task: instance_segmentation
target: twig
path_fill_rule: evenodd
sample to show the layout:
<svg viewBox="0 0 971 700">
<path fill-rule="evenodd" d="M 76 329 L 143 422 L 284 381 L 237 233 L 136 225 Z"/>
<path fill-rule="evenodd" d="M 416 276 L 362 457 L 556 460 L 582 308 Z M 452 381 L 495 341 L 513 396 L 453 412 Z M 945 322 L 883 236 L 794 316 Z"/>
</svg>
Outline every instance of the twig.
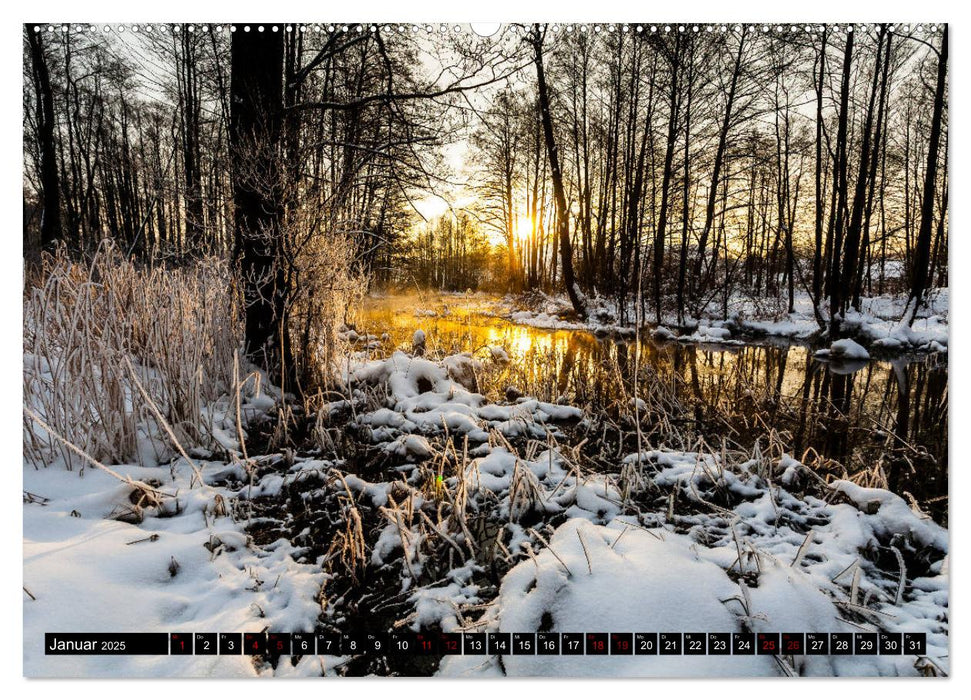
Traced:
<svg viewBox="0 0 971 700">
<path fill-rule="evenodd" d="M 62 436 L 37 415 L 32 409 L 24 407 L 23 411 L 43 429 L 60 442 L 68 449 L 84 459 L 94 467 L 105 472 L 116 479 L 131 486 L 136 489 L 141 491 L 156 505 L 161 504 L 161 493 L 151 486 L 139 480 L 134 480 L 127 476 L 123 476 L 101 463 L 79 447 L 75 445 Z"/>
<path fill-rule="evenodd" d="M 575 531 L 579 540 L 587 562 L 588 568 L 588 572 L 592 575 L 592 567 L 590 557 L 585 543 L 578 528 L 576 531 Z"/>
</svg>

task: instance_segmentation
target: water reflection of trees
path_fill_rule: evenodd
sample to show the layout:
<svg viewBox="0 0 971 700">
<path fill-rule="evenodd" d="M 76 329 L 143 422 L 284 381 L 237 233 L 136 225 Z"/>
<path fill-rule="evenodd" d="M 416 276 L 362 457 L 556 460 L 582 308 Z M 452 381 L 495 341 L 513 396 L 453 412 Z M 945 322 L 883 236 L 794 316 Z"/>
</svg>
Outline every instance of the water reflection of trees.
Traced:
<svg viewBox="0 0 971 700">
<path fill-rule="evenodd" d="M 509 352 L 513 362 L 491 376 L 492 385 L 482 389 L 498 400 L 509 385 L 549 401 L 565 400 L 618 419 L 631 405 L 638 368 L 638 396 L 651 399 L 641 420 L 650 435 L 651 420 L 673 424 L 685 437 L 675 447 L 689 449 L 698 436 L 718 445 L 723 441 L 748 449 L 774 429 L 794 456 L 838 477 L 850 473 L 868 483 L 884 483 L 895 490 L 912 492 L 921 502 L 945 495 L 947 490 L 947 365 L 933 357 L 868 362 L 860 366 L 830 365 L 813 359 L 811 349 L 797 345 L 773 344 L 721 347 L 644 341 L 639 344 L 599 338 L 587 332 L 539 330 L 477 315 L 455 314 L 420 320 L 431 342 L 444 353 L 502 344 Z M 408 341 L 417 321 L 412 314 L 390 313 L 369 319 L 383 330 L 398 328 L 395 343 Z"/>
<path fill-rule="evenodd" d="M 864 472 L 864 482 L 910 492 L 923 501 L 944 495 L 947 487 L 947 369 L 932 358 L 868 363 L 860 368 L 833 366 L 814 360 L 809 349 L 799 346 L 752 346 L 721 348 L 690 345 L 641 343 L 641 383 L 660 382 L 675 398 L 667 404 L 681 413 L 667 417 L 716 445 L 724 438 L 747 449 L 773 429 L 779 432 L 795 457 L 812 462 L 837 477 Z M 588 334 L 574 333 L 557 359 L 557 395 L 571 395 L 583 402 L 607 408 L 615 399 L 618 376 L 629 393 L 633 393 L 634 345 L 597 340 Z M 530 372 L 543 372 L 551 358 L 535 363 L 524 357 Z"/>
</svg>

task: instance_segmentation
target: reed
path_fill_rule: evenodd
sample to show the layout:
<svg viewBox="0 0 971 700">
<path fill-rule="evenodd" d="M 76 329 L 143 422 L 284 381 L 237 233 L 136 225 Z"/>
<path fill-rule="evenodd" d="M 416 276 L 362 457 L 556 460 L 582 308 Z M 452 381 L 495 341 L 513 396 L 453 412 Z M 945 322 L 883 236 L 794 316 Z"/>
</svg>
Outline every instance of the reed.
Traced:
<svg viewBox="0 0 971 700">
<path fill-rule="evenodd" d="M 88 461 L 65 445 L 71 444 L 102 464 L 156 463 L 173 455 L 173 448 L 216 448 L 214 414 L 209 408 L 232 392 L 235 353 L 241 345 L 242 329 L 241 316 L 227 263 L 207 259 L 182 268 L 145 267 L 127 258 L 110 242 L 105 242 L 87 262 L 76 262 L 60 250 L 45 259 L 40 280 L 25 289 L 23 330 L 24 456 L 35 468 L 61 460 L 68 469 L 83 468 Z M 26 409 L 36 413 L 53 433 L 32 418 Z"/>
</svg>

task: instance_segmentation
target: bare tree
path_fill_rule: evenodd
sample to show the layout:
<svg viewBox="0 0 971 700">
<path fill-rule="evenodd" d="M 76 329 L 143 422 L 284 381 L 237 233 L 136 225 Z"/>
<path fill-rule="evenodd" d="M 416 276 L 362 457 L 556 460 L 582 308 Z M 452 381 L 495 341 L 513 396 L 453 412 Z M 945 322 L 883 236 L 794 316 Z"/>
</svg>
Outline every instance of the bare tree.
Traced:
<svg viewBox="0 0 971 700">
<path fill-rule="evenodd" d="M 912 280 L 907 314 L 904 319 L 908 325 L 912 324 L 918 309 L 923 302 L 929 276 L 931 240 L 933 227 L 935 191 L 937 175 L 938 154 L 941 136 L 947 76 L 948 42 L 948 25 L 945 24 L 938 53 L 937 73 L 931 122 L 931 130 L 927 152 L 927 163 L 925 172 L 920 225 L 916 244 L 915 259 L 912 269 Z"/>
<path fill-rule="evenodd" d="M 556 207 L 556 226 L 559 245 L 563 282 L 572 305 L 578 317 L 586 318 L 586 309 L 577 289 L 574 274 L 570 233 L 570 215 L 565 196 L 558 152 L 553 129 L 548 88 L 544 71 L 543 50 L 546 27 L 535 23 L 532 28 L 530 38 L 535 54 L 535 61 L 540 109 Z"/>
<path fill-rule="evenodd" d="M 62 238 L 60 184 L 57 163 L 57 154 L 55 138 L 55 119 L 52 90 L 49 71 L 40 32 L 25 24 L 25 32 L 30 48 L 36 98 L 37 128 L 41 157 L 40 169 L 43 204 L 41 224 L 41 248 L 49 248 Z"/>
</svg>

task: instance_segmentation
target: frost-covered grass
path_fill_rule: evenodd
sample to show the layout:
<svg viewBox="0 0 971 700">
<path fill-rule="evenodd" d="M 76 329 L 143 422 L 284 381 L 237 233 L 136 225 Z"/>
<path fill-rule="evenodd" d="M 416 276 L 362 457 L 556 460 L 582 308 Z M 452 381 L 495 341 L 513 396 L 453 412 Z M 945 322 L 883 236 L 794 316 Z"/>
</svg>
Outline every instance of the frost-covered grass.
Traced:
<svg viewBox="0 0 971 700">
<path fill-rule="evenodd" d="M 89 263 L 75 263 L 62 252 L 46 261 L 41 283 L 29 287 L 24 298 L 23 380 L 25 457 L 37 466 L 59 460 L 69 468 L 84 468 L 85 460 L 65 446 L 65 440 L 100 462 L 152 465 L 168 459 L 174 452 L 169 430 L 184 446 L 220 449 L 235 441 L 224 433 L 234 428 L 220 419 L 232 409 L 229 397 L 245 378 L 235 359 L 241 340 L 241 318 L 233 296 L 228 266 L 217 262 L 205 262 L 181 269 L 147 268 L 135 264 L 106 242 Z M 39 419 L 64 440 L 50 434 L 35 418 Z M 250 377 L 249 394 L 257 393 Z"/>
</svg>

